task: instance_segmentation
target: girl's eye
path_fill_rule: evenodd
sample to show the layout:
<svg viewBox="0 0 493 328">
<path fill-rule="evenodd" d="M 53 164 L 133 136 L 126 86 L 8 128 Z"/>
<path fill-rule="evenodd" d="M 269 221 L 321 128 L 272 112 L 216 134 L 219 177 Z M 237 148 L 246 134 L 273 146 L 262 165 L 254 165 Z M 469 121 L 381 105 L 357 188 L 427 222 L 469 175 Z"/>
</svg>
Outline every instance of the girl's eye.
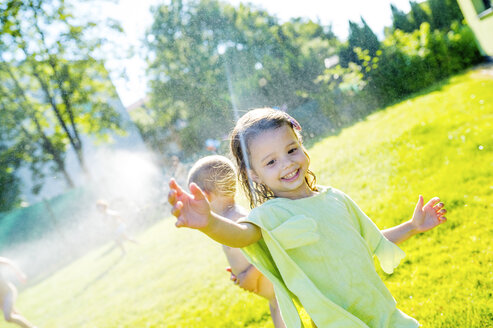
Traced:
<svg viewBox="0 0 493 328">
<path fill-rule="evenodd" d="M 297 148 L 293 148 L 289 150 L 288 153 L 289 154 L 291 154 L 297 151 L 299 149 Z"/>
<path fill-rule="evenodd" d="M 275 161 L 274 160 L 271 160 L 265 164 L 268 166 L 273 165 Z"/>
</svg>

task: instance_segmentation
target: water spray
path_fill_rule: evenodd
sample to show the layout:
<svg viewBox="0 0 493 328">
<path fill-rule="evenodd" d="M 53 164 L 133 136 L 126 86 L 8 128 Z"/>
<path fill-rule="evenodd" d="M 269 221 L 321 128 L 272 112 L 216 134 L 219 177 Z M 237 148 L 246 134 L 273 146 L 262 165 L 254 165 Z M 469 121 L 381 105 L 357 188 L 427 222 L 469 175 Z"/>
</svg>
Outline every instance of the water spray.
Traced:
<svg viewBox="0 0 493 328">
<path fill-rule="evenodd" d="M 253 184 L 250 172 L 251 168 L 248 155 L 247 154 L 247 147 L 245 139 L 243 134 L 239 133 L 240 140 L 240 144 L 242 155 L 244 159 L 247 173 L 248 182 L 250 193 L 254 198 L 256 204 L 257 202 L 257 198 Z M 230 68 L 227 59 L 224 62 L 229 94 L 230 94 L 231 101 L 235 122 L 237 122 L 240 118 L 238 109 L 234 95 L 233 85 L 232 85 Z M 221 52 L 221 49 L 218 50 Z"/>
</svg>

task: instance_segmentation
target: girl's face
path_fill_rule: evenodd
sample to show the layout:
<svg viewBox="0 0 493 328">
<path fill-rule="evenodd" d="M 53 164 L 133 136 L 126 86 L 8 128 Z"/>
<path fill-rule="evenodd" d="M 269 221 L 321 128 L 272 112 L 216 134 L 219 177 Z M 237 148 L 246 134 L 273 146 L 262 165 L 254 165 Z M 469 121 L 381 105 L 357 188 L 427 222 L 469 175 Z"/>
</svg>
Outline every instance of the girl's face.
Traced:
<svg viewBox="0 0 493 328">
<path fill-rule="evenodd" d="M 254 181 L 265 185 L 278 197 L 297 199 L 311 196 L 313 193 L 307 184 L 305 178 L 309 164 L 309 160 L 304 151 L 297 137 L 291 127 L 284 125 L 279 128 L 265 131 L 256 136 L 250 140 L 248 146 L 250 154 L 252 170 L 251 171 L 251 176 Z"/>
</svg>

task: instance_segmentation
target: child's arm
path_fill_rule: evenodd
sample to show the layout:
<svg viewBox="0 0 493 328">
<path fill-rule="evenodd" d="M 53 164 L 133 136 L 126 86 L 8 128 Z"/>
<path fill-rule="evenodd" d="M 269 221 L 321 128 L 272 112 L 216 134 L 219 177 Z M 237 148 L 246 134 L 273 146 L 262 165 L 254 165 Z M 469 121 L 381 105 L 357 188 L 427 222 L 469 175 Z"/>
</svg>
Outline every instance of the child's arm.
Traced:
<svg viewBox="0 0 493 328">
<path fill-rule="evenodd" d="M 222 245 L 223 250 L 226 256 L 228 262 L 231 269 L 232 273 L 236 274 L 236 275 L 248 268 L 250 264 L 241 252 L 241 250 L 237 248 L 233 248 L 228 246 Z"/>
<path fill-rule="evenodd" d="M 443 204 L 438 197 L 432 198 L 427 204 L 423 206 L 423 198 L 420 194 L 412 219 L 394 227 L 382 231 L 382 234 L 389 240 L 396 244 L 402 243 L 404 241 L 415 235 L 429 230 L 437 226 L 446 221 L 446 217 L 444 216 L 447 212 Z"/>
<path fill-rule="evenodd" d="M 10 260 L 4 257 L 0 257 L 0 264 L 4 264 L 9 266 L 13 269 L 16 274 L 18 278 L 21 282 L 25 282 L 27 278 L 23 271 L 13 262 Z"/>
<path fill-rule="evenodd" d="M 258 271 L 254 265 L 250 264 L 250 266 L 245 270 L 237 275 L 237 278 L 235 282 L 237 284 L 243 289 L 251 292 L 258 293 L 258 281 L 261 275 L 260 271 Z"/>
<path fill-rule="evenodd" d="M 218 215 L 210 210 L 210 206 L 202 190 L 194 183 L 190 184 L 189 188 L 191 193 L 188 193 L 179 186 L 173 178 L 170 182 L 170 191 L 168 195 L 168 200 L 172 207 L 171 213 L 177 218 L 176 227 L 187 227 L 197 229 L 208 235 L 209 237 L 222 244 L 232 247 L 241 248 L 254 243 L 261 238 L 261 233 L 260 228 L 252 224 L 245 222 L 237 223 Z"/>
</svg>

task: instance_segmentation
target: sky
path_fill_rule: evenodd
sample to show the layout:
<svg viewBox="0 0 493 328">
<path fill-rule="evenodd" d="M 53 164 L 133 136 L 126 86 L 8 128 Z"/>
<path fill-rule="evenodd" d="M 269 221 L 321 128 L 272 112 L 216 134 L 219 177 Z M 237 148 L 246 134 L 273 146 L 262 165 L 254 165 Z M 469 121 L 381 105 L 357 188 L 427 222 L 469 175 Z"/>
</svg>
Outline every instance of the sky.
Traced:
<svg viewBox="0 0 493 328">
<path fill-rule="evenodd" d="M 107 68 L 110 72 L 115 86 L 124 106 L 128 106 L 146 96 L 147 84 L 145 75 L 146 65 L 142 53 L 142 42 L 146 29 L 152 24 L 152 15 L 150 11 L 151 6 L 168 2 L 161 0 L 117 0 L 112 3 L 104 2 L 94 2 L 89 9 L 92 15 L 98 15 L 102 18 L 113 18 L 120 22 L 124 30 L 124 35 L 114 40 L 122 46 L 132 46 L 137 52 L 129 59 L 123 59 L 108 55 Z M 271 14 L 276 16 L 283 22 L 295 17 L 303 17 L 318 20 L 324 25 L 332 24 L 334 33 L 341 39 L 347 38 L 348 30 L 348 20 L 360 22 L 360 17 L 364 18 L 373 31 L 381 38 L 383 34 L 384 26 L 391 26 L 391 18 L 390 3 L 394 4 L 399 9 L 407 12 L 410 7 L 408 0 L 346 0 L 342 1 L 328 0 L 304 0 L 300 1 L 284 0 L 249 0 L 248 2 L 264 9 Z M 238 6 L 240 2 L 247 2 L 240 0 L 226 0 L 233 5 Z M 117 72 L 124 68 L 126 78 L 121 77 Z M 107 37 L 112 39 L 112 35 Z"/>
</svg>

